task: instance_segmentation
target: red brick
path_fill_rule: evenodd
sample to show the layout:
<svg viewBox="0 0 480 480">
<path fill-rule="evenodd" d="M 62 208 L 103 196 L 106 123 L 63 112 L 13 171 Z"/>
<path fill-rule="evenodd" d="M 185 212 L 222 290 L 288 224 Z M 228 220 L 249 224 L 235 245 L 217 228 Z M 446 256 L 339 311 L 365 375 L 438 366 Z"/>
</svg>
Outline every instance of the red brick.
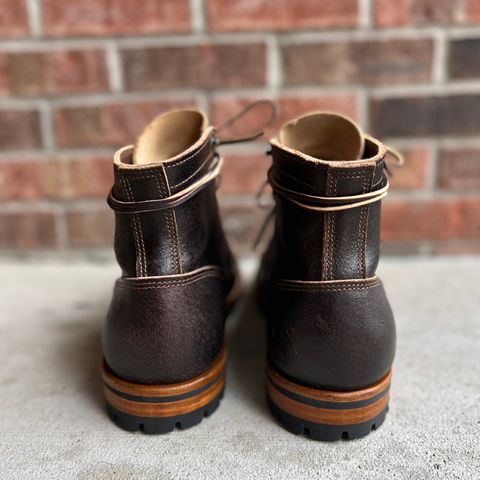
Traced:
<svg viewBox="0 0 480 480">
<path fill-rule="evenodd" d="M 123 51 L 123 66 L 127 89 L 132 90 L 157 90 L 161 88 L 221 88 L 264 85 L 266 80 L 266 47 L 264 43 L 241 44 L 225 45 L 209 44 L 181 47 L 176 46 L 140 49 L 128 49 Z"/>
<path fill-rule="evenodd" d="M 55 215 L 51 212 L 26 211 L 22 212 L 12 212 L 0 214 L 0 247 L 5 248 L 16 249 L 47 248 L 57 246 L 57 241 L 55 227 Z"/>
<path fill-rule="evenodd" d="M 317 28 L 325 29 L 356 26 L 358 22 L 358 0 L 315 1 L 311 0 L 267 0 L 263 1 L 253 0 L 210 0 L 207 2 L 209 29 L 215 31 L 226 31 L 277 30 L 281 31 Z"/>
<path fill-rule="evenodd" d="M 476 24 L 480 23 L 480 0 L 465 0 L 464 13 L 466 23 L 471 23 Z"/>
<path fill-rule="evenodd" d="M 113 165 L 112 156 L 106 157 L 91 157 L 70 159 L 67 163 L 68 173 L 68 185 L 65 190 L 65 195 L 69 198 L 85 198 L 89 197 L 96 198 L 106 198 L 110 189 L 113 184 Z"/>
<path fill-rule="evenodd" d="M 78 93 L 108 90 L 108 76 L 104 52 L 99 50 L 87 50 L 83 51 L 63 51 L 16 53 L 0 53 L 0 95 L 56 95 L 68 93 Z"/>
<path fill-rule="evenodd" d="M 89 36 L 155 34 L 173 32 L 185 32 L 190 30 L 190 13 L 188 0 L 145 0 L 136 2 L 129 0 L 117 0 L 113 2 L 109 0 L 43 0 L 43 10 L 44 30 L 47 36 Z"/>
<path fill-rule="evenodd" d="M 450 78 L 455 79 L 476 79 L 480 78 L 480 38 L 478 37 L 451 40 L 448 50 L 449 50 L 448 71 Z"/>
<path fill-rule="evenodd" d="M 456 135 L 463 136 L 480 134 L 480 94 L 456 94 L 455 95 L 433 96 L 418 96 L 383 98 L 373 99 L 370 106 L 370 123 L 372 131 L 381 138 L 389 137 L 430 136 Z"/>
<path fill-rule="evenodd" d="M 387 0 L 374 0 L 374 14 L 375 24 L 380 27 L 422 26 L 431 24 L 436 25 L 447 25 L 454 22 L 456 14 L 456 3 L 449 0 L 397 0 L 394 2 Z"/>
<path fill-rule="evenodd" d="M 303 94 L 274 98 L 278 106 L 278 115 L 275 122 L 265 130 L 265 135 L 260 139 L 265 142 L 277 134 L 279 128 L 286 122 L 296 117 L 315 110 L 334 111 L 356 119 L 358 114 L 357 105 L 357 98 L 355 94 L 347 93 L 327 93 L 323 92 L 316 94 Z M 213 98 L 210 107 L 211 117 L 213 125 L 219 125 L 224 121 L 237 113 L 250 102 L 257 100 L 260 97 L 232 96 L 219 96 Z M 268 112 L 263 109 L 252 110 L 250 114 L 239 122 L 235 132 L 221 132 L 219 136 L 231 136 L 236 135 L 241 136 L 262 125 L 268 118 Z"/>
<path fill-rule="evenodd" d="M 433 41 L 429 38 L 410 39 L 372 40 L 363 41 L 343 42 L 306 43 L 283 45 L 282 52 L 286 85 L 335 85 L 348 83 L 375 85 L 384 84 L 388 85 L 421 82 L 425 82 L 431 80 L 433 55 Z"/>
<path fill-rule="evenodd" d="M 31 110 L 0 110 L 0 149 L 7 150 L 17 149 L 40 148 L 41 144 L 40 121 L 38 112 Z"/>
<path fill-rule="evenodd" d="M 79 210 L 67 212 L 67 230 L 70 245 L 74 247 L 96 247 L 107 246 L 111 247 L 113 244 L 114 220 L 114 216 L 107 206 L 103 206 L 89 210 Z"/>
<path fill-rule="evenodd" d="M 470 190 L 475 190 L 480 193 L 480 149 L 476 148 L 462 148 L 460 149 L 446 149 L 441 152 L 439 161 L 438 176 L 438 183 L 440 188 L 451 190 L 457 190 L 461 191 Z"/>
<path fill-rule="evenodd" d="M 151 101 L 111 104 L 87 107 L 64 107 L 55 112 L 55 125 L 58 144 L 63 147 L 104 146 L 121 146 L 135 141 L 137 136 L 150 121 L 157 115 L 170 109 L 195 105 L 195 100 L 181 99 L 176 101 L 172 98 L 164 101 Z"/>
<path fill-rule="evenodd" d="M 61 163 L 54 161 L 39 159 L 26 159 L 19 161 L 14 161 L 2 160 L 0 163 L 0 200 L 16 200 L 54 198 L 60 197 L 63 189 L 63 171 Z"/>
<path fill-rule="evenodd" d="M 25 2 L 20 0 L 2 0 L 0 7 L 0 37 L 19 37 L 29 35 L 29 26 Z"/>
<path fill-rule="evenodd" d="M 449 199 L 420 199 L 396 200 L 390 199 L 384 202 L 382 216 L 382 240 L 395 243 L 402 242 L 428 240 L 480 239 L 480 217 L 478 213 L 480 209 L 480 197 L 464 197 Z"/>
<path fill-rule="evenodd" d="M 425 188 L 427 183 L 429 168 L 430 170 L 431 154 L 430 149 L 418 147 L 420 148 L 405 148 L 400 150 L 404 158 L 404 165 L 399 168 L 392 166 L 391 171 L 393 175 L 390 179 L 390 182 L 392 190 L 415 190 Z"/>
<path fill-rule="evenodd" d="M 375 24 L 380 27 L 405 26 L 410 25 L 412 22 L 411 12 L 412 0 L 397 0 L 393 3 L 387 0 L 374 0 L 374 16 Z"/>
<path fill-rule="evenodd" d="M 26 200 L 49 199 L 100 198 L 106 198 L 107 194 L 113 183 L 113 175 L 112 156 L 77 156 L 73 157 L 48 159 L 44 158 L 9 160 L 0 160 L 0 200 Z"/>
<path fill-rule="evenodd" d="M 271 162 L 271 158 L 264 153 L 253 153 L 243 152 L 245 153 L 222 154 L 224 161 L 224 165 L 221 178 L 220 188 L 220 192 L 224 194 L 247 194 L 252 195 L 256 193 L 266 178 L 267 170 Z"/>
</svg>

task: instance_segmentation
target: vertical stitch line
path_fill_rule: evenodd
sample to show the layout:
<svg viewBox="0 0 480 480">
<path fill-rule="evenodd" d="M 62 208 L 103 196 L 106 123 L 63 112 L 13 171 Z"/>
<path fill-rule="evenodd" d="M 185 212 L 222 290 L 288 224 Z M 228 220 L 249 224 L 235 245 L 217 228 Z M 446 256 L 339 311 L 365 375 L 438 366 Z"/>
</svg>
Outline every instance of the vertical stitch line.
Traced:
<svg viewBox="0 0 480 480">
<path fill-rule="evenodd" d="M 322 267 L 322 280 L 327 280 L 328 276 L 328 250 L 329 246 L 328 241 L 328 232 L 330 224 L 330 218 L 327 211 L 323 215 L 323 249 L 322 247 L 323 253 L 322 257 L 323 262 Z"/>
<path fill-rule="evenodd" d="M 357 266 L 359 273 L 360 278 L 364 278 L 364 274 L 365 256 L 364 257 L 365 250 L 365 243 L 364 239 L 365 235 L 364 226 L 365 220 L 366 208 L 365 206 L 361 208 L 359 222 L 357 238 Z M 362 189 L 362 193 L 365 193 L 367 188 L 367 179 L 364 175 Z"/>
<path fill-rule="evenodd" d="M 329 279 L 334 279 L 334 256 L 335 250 L 336 228 L 336 216 L 335 212 L 330 212 L 331 224 L 330 233 L 331 237 L 330 244 L 330 264 Z M 334 176 L 333 189 L 333 197 L 337 196 L 338 182 L 338 176 Z"/>
<path fill-rule="evenodd" d="M 369 217 L 371 209 L 371 205 L 366 205 L 366 215 L 364 231 L 364 237 L 363 260 L 363 268 L 364 278 L 368 277 L 367 276 L 367 267 L 366 263 L 367 255 L 368 230 L 369 221 Z M 381 162 L 375 165 L 372 170 L 372 175 L 370 185 L 370 190 L 372 190 L 374 185 L 377 167 L 381 164 Z"/>
<path fill-rule="evenodd" d="M 363 221 L 364 207 L 360 207 L 359 214 L 359 218 L 357 230 L 356 251 L 357 249 L 356 256 L 356 267 L 359 277 L 361 278 L 363 274 L 361 265 L 362 263 L 361 259 L 362 245 Z M 362 170 L 362 193 L 364 193 L 366 188 L 365 183 L 365 177 Z"/>
<path fill-rule="evenodd" d="M 362 241 L 361 250 L 359 254 L 361 258 L 361 274 L 362 278 L 366 278 L 367 274 L 366 260 L 367 252 L 368 228 L 370 210 L 371 204 L 366 206 L 362 207 L 362 230 L 359 229 L 359 235 L 361 232 L 361 237 Z M 363 187 L 364 187 L 363 193 L 365 193 L 372 190 L 374 185 L 376 169 L 378 165 L 375 165 L 371 171 L 372 172 L 369 184 L 367 175 L 365 175 Z"/>
<path fill-rule="evenodd" d="M 140 247 L 138 239 L 138 234 L 134 220 L 134 216 L 132 214 L 129 218 L 130 225 L 134 239 L 135 249 L 135 271 L 137 276 L 142 276 L 140 258 L 141 254 L 140 253 Z M 132 198 L 131 192 L 127 186 L 126 182 L 124 177 L 122 175 L 121 179 L 121 183 L 124 191 L 129 201 L 133 201 Z"/>
<path fill-rule="evenodd" d="M 166 221 L 166 225 L 169 237 L 169 240 L 172 247 L 173 252 L 174 250 L 175 262 L 176 262 L 175 246 L 172 237 L 174 234 L 172 230 L 171 218 L 169 214 L 169 210 L 165 210 L 163 213 Z M 163 185 L 160 181 L 156 175 L 154 178 L 156 185 L 157 189 L 162 197 L 167 194 L 166 193 L 166 192 Z"/>
<path fill-rule="evenodd" d="M 323 222 L 324 230 L 323 234 L 322 257 L 322 264 L 321 279 L 326 281 L 327 274 L 328 248 L 328 223 L 329 221 L 328 212 L 324 212 L 323 217 Z"/>
<path fill-rule="evenodd" d="M 146 253 L 141 224 L 140 218 L 138 214 L 134 215 L 137 226 L 139 233 L 140 243 L 142 255 L 142 272 L 143 276 L 147 276 L 146 254 Z"/>
<path fill-rule="evenodd" d="M 324 212 L 323 217 L 323 233 L 322 256 L 321 280 L 326 280 L 328 272 L 327 273 L 328 251 L 328 235 L 329 221 L 328 212 Z"/>
<path fill-rule="evenodd" d="M 178 226 L 177 228 L 176 215 L 173 208 L 165 211 L 165 215 L 167 222 L 167 227 L 175 259 L 176 268 L 178 273 L 183 273 L 182 267 L 181 256 L 179 241 Z M 166 194 L 171 195 L 170 185 L 168 179 L 164 165 L 162 165 L 162 171 L 164 179 L 167 192 L 165 192 L 163 182 L 159 182 L 158 177 L 156 177 L 157 184 L 157 188 L 159 188 L 162 195 Z"/>
<path fill-rule="evenodd" d="M 133 214 L 133 219 L 135 226 L 138 238 L 139 245 L 140 249 L 139 250 L 140 272 L 140 276 L 147 276 L 146 257 L 145 244 L 144 246 L 143 235 L 140 219 L 138 214 Z M 130 201 L 135 201 L 132 189 L 128 177 L 125 181 L 129 191 Z"/>
<path fill-rule="evenodd" d="M 361 264 L 361 233 L 363 230 L 363 211 L 364 207 L 360 207 L 359 212 L 359 217 L 356 238 L 356 254 L 355 259 L 356 269 L 358 277 L 362 277 Z M 365 187 L 365 180 L 363 177 L 362 190 L 363 194 Z"/>
<path fill-rule="evenodd" d="M 323 235 L 322 258 L 322 271 L 321 276 L 322 280 L 326 280 L 329 278 L 330 264 L 330 248 L 331 250 L 330 241 L 331 215 L 331 212 L 324 212 L 324 219 L 323 223 L 324 229 Z M 333 172 L 329 167 L 327 170 L 327 178 L 326 182 L 327 186 L 326 191 L 326 195 L 329 195 L 331 193 L 333 178 Z"/>
<path fill-rule="evenodd" d="M 332 216 L 331 212 L 325 212 L 325 219 L 324 224 L 326 228 L 325 237 L 325 263 L 324 280 L 330 279 L 331 263 L 331 238 L 330 234 L 332 223 Z"/>
</svg>

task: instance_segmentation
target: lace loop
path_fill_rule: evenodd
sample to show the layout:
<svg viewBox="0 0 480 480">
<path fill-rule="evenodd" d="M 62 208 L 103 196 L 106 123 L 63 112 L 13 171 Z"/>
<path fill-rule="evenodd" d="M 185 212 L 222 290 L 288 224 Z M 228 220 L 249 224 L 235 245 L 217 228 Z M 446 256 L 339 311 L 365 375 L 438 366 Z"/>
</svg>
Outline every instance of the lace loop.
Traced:
<svg viewBox="0 0 480 480">
<path fill-rule="evenodd" d="M 298 207 L 306 210 L 322 212 L 331 212 L 342 211 L 361 207 L 378 202 L 386 196 L 390 185 L 387 177 L 384 177 L 384 184 L 380 189 L 370 192 L 355 195 L 335 197 L 330 197 L 310 195 L 295 191 L 282 186 L 274 179 L 272 166 L 268 171 L 266 181 L 263 183 L 256 196 L 258 206 L 264 209 L 267 203 L 260 201 L 267 184 L 270 184 L 274 195 L 277 195 L 292 203 Z M 273 218 L 275 207 L 273 203 L 273 207 L 267 215 L 259 230 L 254 243 L 253 248 L 257 248 L 270 222 Z M 404 164 L 404 157 L 395 149 L 387 147 L 387 153 L 397 161 L 393 165 L 398 168 Z M 393 176 L 386 159 L 384 161 L 384 168 L 388 176 Z M 324 204 L 328 205 L 318 205 L 318 203 Z"/>
<path fill-rule="evenodd" d="M 108 205 L 114 210 L 119 213 L 127 214 L 149 212 L 163 210 L 175 207 L 181 205 L 191 198 L 219 176 L 223 164 L 223 160 L 216 152 L 212 157 L 212 161 L 208 167 L 206 173 L 199 179 L 184 189 L 168 197 L 151 200 L 126 202 L 118 200 L 113 194 L 113 187 L 110 191 L 107 200 Z"/>
<path fill-rule="evenodd" d="M 332 197 L 320 196 L 305 194 L 301 192 L 294 191 L 280 185 L 273 176 L 271 168 L 268 173 L 268 180 L 275 194 L 291 202 L 304 209 L 308 210 L 325 212 L 346 210 L 356 208 L 376 202 L 385 197 L 389 188 L 389 183 L 386 179 L 386 184 L 380 189 L 370 192 L 355 195 Z M 318 203 L 326 204 L 326 205 L 318 205 Z M 327 205 L 333 203 L 334 205 Z M 339 203 L 342 205 L 337 205 Z"/>
</svg>

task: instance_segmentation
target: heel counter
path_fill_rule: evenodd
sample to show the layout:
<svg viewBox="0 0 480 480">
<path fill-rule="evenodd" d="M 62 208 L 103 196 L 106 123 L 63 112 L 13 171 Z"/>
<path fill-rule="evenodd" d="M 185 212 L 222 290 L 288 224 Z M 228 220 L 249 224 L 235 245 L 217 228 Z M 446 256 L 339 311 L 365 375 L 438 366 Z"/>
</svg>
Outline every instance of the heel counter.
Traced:
<svg viewBox="0 0 480 480">
<path fill-rule="evenodd" d="M 264 310 L 269 326 L 268 352 L 271 363 L 287 377 L 305 385 L 336 390 L 352 390 L 365 387 L 378 381 L 391 367 L 395 351 L 395 326 L 393 316 L 381 282 L 376 276 L 368 280 L 321 282 L 283 282 L 270 289 L 268 301 L 269 308 Z"/>
<path fill-rule="evenodd" d="M 225 287 L 218 268 L 212 267 L 204 267 L 188 274 L 163 277 L 152 277 L 144 279 L 121 279 L 116 282 L 113 298 L 102 333 L 103 349 L 106 363 L 117 376 L 128 381 L 147 384 L 159 384 L 180 382 L 194 377 L 207 369 L 218 355 L 223 345 L 225 297 Z"/>
</svg>

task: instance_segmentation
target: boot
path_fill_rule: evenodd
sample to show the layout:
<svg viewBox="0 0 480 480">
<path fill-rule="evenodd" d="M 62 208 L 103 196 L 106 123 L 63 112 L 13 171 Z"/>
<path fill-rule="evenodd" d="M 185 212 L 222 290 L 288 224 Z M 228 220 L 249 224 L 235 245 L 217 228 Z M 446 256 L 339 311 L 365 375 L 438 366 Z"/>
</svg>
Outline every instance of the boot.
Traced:
<svg viewBox="0 0 480 480">
<path fill-rule="evenodd" d="M 284 125 L 275 139 L 271 140 L 272 167 L 267 175 L 275 198 L 274 216 L 275 226 L 273 237 L 262 259 L 258 280 L 259 306 L 267 321 L 268 351 L 267 392 L 270 411 L 285 428 L 294 433 L 308 435 L 317 440 L 330 440 L 358 438 L 379 427 L 384 420 L 388 405 L 391 370 L 395 349 L 395 328 L 393 316 L 381 282 L 375 273 L 379 259 L 380 201 L 386 194 L 388 183 L 384 170 L 387 150 L 379 141 L 364 135 L 356 125 L 345 117 L 328 113 L 311 113 Z"/>
<path fill-rule="evenodd" d="M 118 425 L 128 430 L 141 430 L 148 433 L 162 433 L 196 424 L 216 409 L 222 395 L 225 378 L 224 319 L 239 293 L 235 264 L 221 226 L 216 196 L 216 182 L 222 162 L 216 151 L 215 132 L 203 114 L 192 110 L 178 110 L 157 117 L 141 134 L 136 144 L 119 150 L 114 157 L 115 181 L 107 202 L 115 212 L 115 254 L 123 274 L 114 287 L 113 297 L 102 335 L 104 357 L 103 372 L 104 389 L 108 413 Z"/>
</svg>

